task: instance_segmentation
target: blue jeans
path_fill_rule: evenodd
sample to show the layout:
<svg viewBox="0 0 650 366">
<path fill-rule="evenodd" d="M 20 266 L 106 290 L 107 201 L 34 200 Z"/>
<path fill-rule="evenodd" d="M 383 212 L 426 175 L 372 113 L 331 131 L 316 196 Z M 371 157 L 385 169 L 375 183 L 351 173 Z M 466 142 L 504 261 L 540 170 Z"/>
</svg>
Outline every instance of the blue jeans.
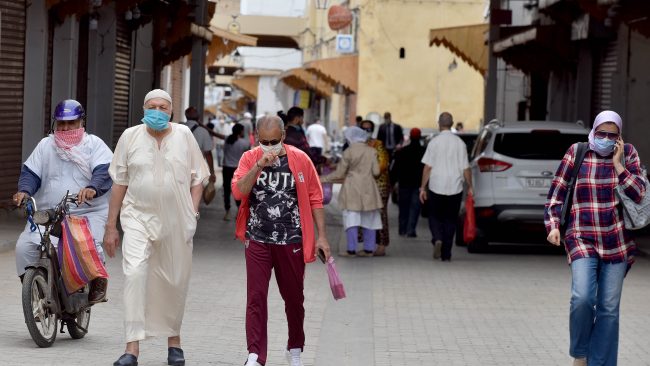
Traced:
<svg viewBox="0 0 650 366">
<path fill-rule="evenodd" d="M 398 201 L 399 207 L 399 216 L 398 220 L 399 224 L 399 235 L 416 235 L 416 228 L 420 212 L 419 187 L 399 187 Z"/>
<path fill-rule="evenodd" d="M 619 312 L 623 281 L 627 271 L 627 263 L 605 263 L 598 258 L 582 258 L 571 262 L 572 280 L 572 294 L 570 306 L 570 356 L 577 358 L 587 357 L 588 366 L 615 366 L 617 362 L 617 357 L 619 333 Z"/>
</svg>

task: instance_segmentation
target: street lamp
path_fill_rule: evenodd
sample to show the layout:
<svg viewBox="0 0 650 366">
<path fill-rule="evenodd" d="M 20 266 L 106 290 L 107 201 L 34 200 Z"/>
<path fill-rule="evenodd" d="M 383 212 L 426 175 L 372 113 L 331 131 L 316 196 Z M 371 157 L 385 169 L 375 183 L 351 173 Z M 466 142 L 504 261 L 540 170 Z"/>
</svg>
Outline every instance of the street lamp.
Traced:
<svg viewBox="0 0 650 366">
<path fill-rule="evenodd" d="M 315 0 L 316 2 L 316 9 L 327 9 L 328 1 L 329 0 Z"/>
</svg>

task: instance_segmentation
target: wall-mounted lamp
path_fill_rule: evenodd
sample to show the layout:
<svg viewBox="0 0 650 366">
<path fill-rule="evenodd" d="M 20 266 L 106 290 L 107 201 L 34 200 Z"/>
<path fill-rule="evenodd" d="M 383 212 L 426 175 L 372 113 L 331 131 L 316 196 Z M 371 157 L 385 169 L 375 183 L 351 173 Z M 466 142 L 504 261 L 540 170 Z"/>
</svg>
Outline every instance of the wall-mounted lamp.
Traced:
<svg viewBox="0 0 650 366">
<path fill-rule="evenodd" d="M 455 58 L 454 58 L 452 62 L 448 65 L 448 71 L 450 72 L 454 70 L 458 67 L 458 65 Z"/>
<path fill-rule="evenodd" d="M 124 15 L 125 20 L 129 21 L 133 19 L 133 14 L 131 10 L 130 9 L 126 11 Z"/>
<path fill-rule="evenodd" d="M 236 64 L 242 64 L 243 60 L 243 58 L 241 54 L 240 54 L 238 50 L 237 49 L 233 55 L 233 62 Z"/>
<path fill-rule="evenodd" d="M 136 4 L 133 9 L 132 13 L 133 15 L 133 19 L 137 20 L 138 19 L 141 17 L 141 12 L 137 4 Z"/>
</svg>

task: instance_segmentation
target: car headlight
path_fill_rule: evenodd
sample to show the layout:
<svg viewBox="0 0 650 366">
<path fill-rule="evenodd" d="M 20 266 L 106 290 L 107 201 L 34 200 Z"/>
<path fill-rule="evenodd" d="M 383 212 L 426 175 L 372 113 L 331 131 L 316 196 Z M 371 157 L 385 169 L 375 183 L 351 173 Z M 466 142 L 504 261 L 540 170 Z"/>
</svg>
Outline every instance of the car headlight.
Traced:
<svg viewBox="0 0 650 366">
<path fill-rule="evenodd" d="M 51 219 L 50 214 L 47 210 L 42 210 L 40 211 L 36 211 L 33 215 L 33 220 L 35 224 L 41 225 L 45 225 L 49 223 Z"/>
</svg>

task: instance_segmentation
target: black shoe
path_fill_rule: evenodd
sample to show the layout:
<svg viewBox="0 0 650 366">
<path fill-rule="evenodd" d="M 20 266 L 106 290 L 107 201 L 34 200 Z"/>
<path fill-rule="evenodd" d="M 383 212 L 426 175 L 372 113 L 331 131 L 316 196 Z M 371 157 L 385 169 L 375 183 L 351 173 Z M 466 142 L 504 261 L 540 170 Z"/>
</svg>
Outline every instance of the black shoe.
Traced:
<svg viewBox="0 0 650 366">
<path fill-rule="evenodd" d="M 125 353 L 118 360 L 113 363 L 113 366 L 138 366 L 137 357 L 131 354 Z"/>
<path fill-rule="evenodd" d="M 409 238 L 417 238 L 417 235 L 414 233 L 409 234 L 405 235 Z"/>
<path fill-rule="evenodd" d="M 184 354 L 182 349 L 181 348 L 173 347 L 169 347 L 168 350 L 168 365 L 177 366 L 184 366 L 185 364 Z"/>
</svg>

